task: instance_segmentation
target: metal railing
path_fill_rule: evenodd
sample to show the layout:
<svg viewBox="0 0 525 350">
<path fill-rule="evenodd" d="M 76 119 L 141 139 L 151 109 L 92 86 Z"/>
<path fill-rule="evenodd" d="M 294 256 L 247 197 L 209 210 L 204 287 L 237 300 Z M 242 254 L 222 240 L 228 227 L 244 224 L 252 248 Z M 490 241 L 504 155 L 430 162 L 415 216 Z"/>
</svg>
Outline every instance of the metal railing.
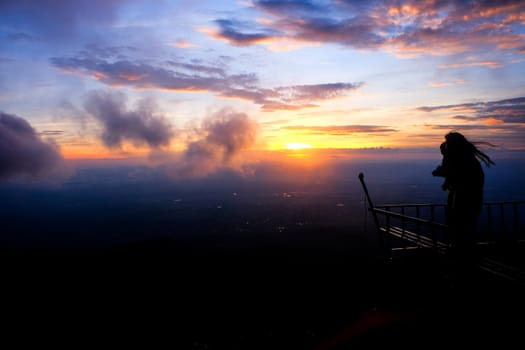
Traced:
<svg viewBox="0 0 525 350">
<path fill-rule="evenodd" d="M 480 216 L 479 234 L 487 240 L 496 241 L 508 241 L 521 240 L 525 239 L 525 217 L 519 213 L 525 213 L 525 201 L 493 201 L 489 202 L 485 202 L 483 210 Z"/>
<path fill-rule="evenodd" d="M 372 214 L 377 218 L 377 222 L 376 226 L 386 249 L 392 250 L 420 248 L 429 248 L 434 249 L 441 253 L 445 253 L 449 247 L 449 243 L 447 225 L 436 219 L 436 208 L 445 208 L 440 204 L 389 204 L 385 205 L 368 207 Z"/>
<path fill-rule="evenodd" d="M 359 176 L 368 204 L 368 209 L 372 214 L 376 228 L 380 235 L 386 254 L 390 257 L 393 251 L 426 248 L 431 251 L 446 255 L 450 252 L 453 240 L 445 221 L 446 204 L 442 203 L 406 204 L 386 204 L 375 206 L 372 201 L 365 183 L 362 172 Z M 525 217 L 519 215 L 525 211 L 525 201 L 499 201 L 485 202 L 479 217 L 477 236 L 477 248 L 506 247 L 514 247 L 525 241 Z M 525 287 L 525 266 L 522 258 L 520 264 L 518 261 L 508 262 L 509 249 L 500 250 L 489 249 L 484 256 L 476 258 L 477 264 L 481 270 Z M 521 256 L 522 251 L 518 250 L 517 255 Z"/>
<path fill-rule="evenodd" d="M 446 203 L 403 203 L 374 205 L 371 199 L 362 172 L 359 177 L 365 193 L 368 204 L 368 209 L 372 214 L 376 227 L 388 249 L 395 250 L 399 249 L 424 248 L 433 248 L 444 254 L 450 246 L 451 240 L 445 218 Z M 477 240 L 479 244 L 487 244 L 501 242 L 525 241 L 525 215 L 520 215 L 525 213 L 525 201 L 492 201 L 483 203 L 483 207 L 478 220 L 478 235 Z M 398 238 L 394 243 L 393 237 Z"/>
<path fill-rule="evenodd" d="M 387 204 L 377 205 L 369 208 L 375 215 L 379 215 L 378 223 L 383 232 L 391 231 L 392 226 L 400 227 L 402 231 L 411 231 L 418 235 L 425 235 L 436 241 L 448 242 L 447 229 L 445 222 L 445 215 L 446 203 L 424 203 L 422 204 Z M 477 230 L 477 240 L 479 244 L 486 244 L 502 242 L 525 241 L 525 201 L 496 201 L 484 202 L 478 221 Z"/>
</svg>

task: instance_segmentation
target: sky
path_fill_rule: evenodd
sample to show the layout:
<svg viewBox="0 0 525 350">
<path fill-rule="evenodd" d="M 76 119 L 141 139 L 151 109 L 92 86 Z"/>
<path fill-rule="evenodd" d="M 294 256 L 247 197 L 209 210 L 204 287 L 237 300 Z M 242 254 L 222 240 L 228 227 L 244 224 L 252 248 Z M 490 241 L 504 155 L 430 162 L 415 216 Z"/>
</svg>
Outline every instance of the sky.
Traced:
<svg viewBox="0 0 525 350">
<path fill-rule="evenodd" d="M 470 140 L 487 141 L 504 150 L 525 151 L 525 1 L 464 1 L 442 0 L 415 1 L 289 0 L 242 1 L 38 0 L 0 0 L 0 179 L 21 175 L 37 176 L 52 173 L 65 162 L 86 159 L 141 159 L 151 164 L 169 164 L 170 171 L 179 175 L 206 175 L 224 167 L 241 170 L 246 162 L 287 154 L 313 161 L 322 154 L 338 154 L 361 149 L 438 150 L 445 133 L 454 130 L 464 133 Z"/>
</svg>

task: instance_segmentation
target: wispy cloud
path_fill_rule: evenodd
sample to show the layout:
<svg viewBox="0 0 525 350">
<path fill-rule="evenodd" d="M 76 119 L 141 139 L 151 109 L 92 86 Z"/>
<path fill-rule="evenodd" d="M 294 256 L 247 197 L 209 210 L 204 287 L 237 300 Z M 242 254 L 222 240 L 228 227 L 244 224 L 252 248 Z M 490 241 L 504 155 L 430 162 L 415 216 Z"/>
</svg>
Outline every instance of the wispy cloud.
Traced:
<svg viewBox="0 0 525 350">
<path fill-rule="evenodd" d="M 480 67 L 478 66 L 486 67 L 494 69 L 503 67 L 503 63 L 499 61 L 480 61 L 476 62 L 471 62 L 455 63 L 443 65 L 438 66 L 438 68 L 443 69 L 455 68 L 472 67 Z"/>
<path fill-rule="evenodd" d="M 279 87 L 269 90 L 269 93 L 264 95 L 263 99 L 261 100 L 262 108 L 266 110 L 291 109 L 298 109 L 317 106 L 309 101 L 320 101 L 329 100 L 341 97 L 363 86 L 363 83 L 340 83 L 313 84 L 311 85 L 300 85 Z"/>
<path fill-rule="evenodd" d="M 469 103 L 462 104 L 435 106 L 423 106 L 418 108 L 418 110 L 426 112 L 433 112 L 435 111 L 448 112 L 454 115 L 458 113 L 463 113 L 468 114 L 461 116 L 461 119 L 471 121 L 500 121 L 506 123 L 525 123 L 525 97 L 494 101 Z"/>
<path fill-rule="evenodd" d="M 254 73 L 228 74 L 225 68 L 219 65 L 169 60 L 162 65 L 153 65 L 148 63 L 106 58 L 96 58 L 93 53 L 88 54 L 83 53 L 74 57 L 57 57 L 51 58 L 51 64 L 67 72 L 89 76 L 109 86 L 128 86 L 139 89 L 159 89 L 172 91 L 213 92 L 219 97 L 236 98 L 250 101 L 261 106 L 263 110 L 269 111 L 278 110 L 294 110 L 311 107 L 315 107 L 317 102 L 338 98 L 360 88 L 364 83 L 354 83 L 342 82 L 305 85 L 284 86 L 273 88 L 262 88 L 258 78 Z"/>
<path fill-rule="evenodd" d="M 198 45 L 183 39 L 179 39 L 175 41 L 169 43 L 166 45 L 172 46 L 183 49 L 196 47 Z"/>
<path fill-rule="evenodd" d="M 22 41 L 31 41 L 35 40 L 35 36 L 34 38 L 33 36 L 23 32 L 12 32 L 7 35 L 7 39 L 10 41 L 15 41 L 13 42 Z"/>
<path fill-rule="evenodd" d="M 254 23 L 243 23 L 239 21 L 230 19 L 220 19 L 215 21 L 216 25 L 220 28 L 217 30 L 201 28 L 201 31 L 211 35 L 215 38 L 227 41 L 233 45 L 238 46 L 248 46 L 268 41 L 277 35 L 277 31 L 270 29 L 265 29 L 255 28 Z"/>
<path fill-rule="evenodd" d="M 493 101 L 469 103 L 461 104 L 426 107 L 420 107 L 419 110 L 429 113 L 438 112 L 445 115 L 449 114 L 452 123 L 446 123 L 426 124 L 425 128 L 437 131 L 448 132 L 452 130 L 469 133 L 472 139 L 488 141 L 506 148 L 515 149 L 523 149 L 523 141 L 525 138 L 525 97 Z"/>
<path fill-rule="evenodd" d="M 64 131 L 62 130 L 47 130 L 37 133 L 42 136 L 59 136 L 64 134 Z"/>
<path fill-rule="evenodd" d="M 451 86 L 456 85 L 465 84 L 465 81 L 462 79 L 455 79 L 457 80 L 449 81 L 432 81 L 427 83 L 427 84 L 429 87 L 438 88 Z"/>
<path fill-rule="evenodd" d="M 466 131 L 464 130 L 474 131 L 476 130 L 485 132 L 489 129 L 509 129 L 509 126 L 499 126 L 495 128 L 494 127 L 481 124 L 442 124 L 438 125 L 434 124 L 428 124 L 424 126 L 429 129 L 436 130 L 450 131 L 453 130 L 459 130 Z"/>
<path fill-rule="evenodd" d="M 466 124 L 461 124 L 430 125 L 426 125 L 426 128 L 436 131 L 440 131 L 444 135 L 451 131 L 458 131 L 467 134 L 469 138 L 474 141 L 487 141 L 502 148 L 510 149 L 523 150 L 523 141 L 525 138 L 525 125 L 521 124 L 493 124 L 489 123 L 481 124 Z"/>
<path fill-rule="evenodd" d="M 341 136 L 345 136 L 359 133 L 374 134 L 387 134 L 392 133 L 398 131 L 391 127 L 386 126 L 374 125 L 342 125 L 320 126 L 308 126 L 300 125 L 298 126 L 286 126 L 282 129 L 290 130 L 312 134 L 319 134 Z"/>
</svg>

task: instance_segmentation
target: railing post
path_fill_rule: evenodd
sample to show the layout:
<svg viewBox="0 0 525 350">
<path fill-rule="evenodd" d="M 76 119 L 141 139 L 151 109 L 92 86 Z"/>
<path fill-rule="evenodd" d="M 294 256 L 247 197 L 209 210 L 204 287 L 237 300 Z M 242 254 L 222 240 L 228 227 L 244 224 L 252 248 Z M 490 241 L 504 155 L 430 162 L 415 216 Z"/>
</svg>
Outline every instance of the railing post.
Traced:
<svg viewBox="0 0 525 350">
<path fill-rule="evenodd" d="M 506 230 L 505 225 L 504 204 L 505 205 L 504 203 L 500 203 L 499 208 L 500 206 L 500 222 L 501 232 L 504 236 Z"/>
<path fill-rule="evenodd" d="M 434 227 L 435 226 L 431 225 L 431 236 L 433 243 L 434 247 L 437 247 L 437 241 Z M 435 207 L 436 206 L 432 205 L 430 207 L 430 219 L 433 224 L 435 221 Z"/>
<path fill-rule="evenodd" d="M 401 206 L 401 216 L 402 214 L 401 221 L 401 236 L 403 244 L 403 249 L 407 250 L 407 243 L 405 239 L 406 229 L 406 222 L 404 217 L 405 215 L 405 206 Z"/>
<path fill-rule="evenodd" d="M 488 204 L 487 205 L 487 220 L 488 220 L 487 224 L 488 230 L 488 236 L 491 240 L 495 240 L 493 229 L 492 220 L 492 207 L 490 203 Z"/>
<path fill-rule="evenodd" d="M 385 222 L 387 235 L 386 236 L 386 245 L 388 249 L 389 258 L 391 257 L 392 241 L 392 236 L 390 233 L 391 228 L 390 219 L 390 215 L 386 215 Z M 389 207 L 385 207 L 385 210 L 389 211 Z"/>
<path fill-rule="evenodd" d="M 518 203 L 513 203 L 513 233 L 516 237 L 517 238 L 519 232 L 518 230 L 519 222 L 518 207 Z"/>
<path fill-rule="evenodd" d="M 374 210 L 374 205 L 372 201 L 366 185 L 364 181 L 364 175 L 361 171 L 358 176 L 362 186 L 365 193 L 366 199 L 369 205 L 369 211 L 371 211 L 376 228 L 376 229 L 379 234 L 380 243 L 382 247 L 386 252 L 387 257 L 390 258 L 391 256 L 391 244 L 389 238 L 390 234 L 387 234 L 386 240 L 384 233 L 381 231 L 379 221 L 377 214 Z"/>
<path fill-rule="evenodd" d="M 364 175 L 363 173 L 359 173 L 358 177 L 362 185 L 367 200 L 369 205 L 369 209 L 372 213 L 376 228 L 379 228 L 379 222 L 377 216 L 377 215 L 373 210 L 374 206 L 370 196 L 366 185 L 364 181 Z"/>
</svg>

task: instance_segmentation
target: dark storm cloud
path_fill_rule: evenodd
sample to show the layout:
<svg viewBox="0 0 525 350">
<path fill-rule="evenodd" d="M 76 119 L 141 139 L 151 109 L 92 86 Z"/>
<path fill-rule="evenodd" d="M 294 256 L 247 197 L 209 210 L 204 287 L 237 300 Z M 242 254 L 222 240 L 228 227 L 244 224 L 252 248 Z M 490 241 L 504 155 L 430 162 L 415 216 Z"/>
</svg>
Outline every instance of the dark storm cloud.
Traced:
<svg viewBox="0 0 525 350">
<path fill-rule="evenodd" d="M 101 136 L 102 141 L 107 147 L 114 148 L 121 147 L 124 142 L 130 142 L 137 145 L 142 145 L 146 144 L 150 147 L 155 148 L 168 145 L 173 135 L 172 127 L 163 117 L 155 114 L 154 107 L 145 100 L 138 106 L 136 110 L 128 110 L 126 106 L 126 99 L 124 95 L 119 93 L 108 93 L 99 91 L 90 93 L 85 102 L 85 108 L 87 112 L 100 121 L 103 127 L 103 132 Z"/>
<path fill-rule="evenodd" d="M 204 122 L 197 132 L 198 136 L 192 141 L 188 143 L 179 162 L 173 166 L 173 170 L 177 175 L 184 176 L 204 176 L 209 174 L 222 167 L 234 166 L 235 159 L 241 155 L 243 151 L 253 146 L 257 138 L 258 130 L 257 124 L 244 113 L 237 113 L 226 109 L 220 111 Z"/>
<path fill-rule="evenodd" d="M 56 146 L 52 143 L 43 141 L 30 124 L 25 120 L 17 116 L 0 112 L 0 179 L 5 179 L 14 177 L 19 175 L 26 176 L 33 178 L 50 175 L 60 170 L 63 166 L 63 159 Z"/>
<path fill-rule="evenodd" d="M 519 0 L 501 1 L 473 1 L 467 2 L 460 0 L 428 1 L 403 0 L 367 1 L 269 1 L 264 0 L 253 2 L 254 7 L 271 16 L 262 28 L 260 23 L 243 23 L 243 26 L 228 26 L 228 31 L 224 31 L 224 23 L 230 23 L 229 19 L 222 19 L 215 22 L 221 27 L 219 37 L 235 45 L 246 45 L 285 39 L 290 39 L 311 42 L 333 43 L 361 49 L 376 49 L 383 48 L 404 55 L 438 54 L 457 53 L 475 49 L 483 50 L 488 48 L 514 50 L 520 53 L 523 49 L 523 22 L 522 15 L 525 10 L 525 3 Z M 257 40 L 239 40 L 249 33 L 254 32 L 266 34 Z"/>
<path fill-rule="evenodd" d="M 256 75 L 251 73 L 233 74 L 227 74 L 224 67 L 194 62 L 188 62 L 167 61 L 167 67 L 126 60 L 116 60 L 96 58 L 91 55 L 82 55 L 74 57 L 57 57 L 50 59 L 53 65 L 65 71 L 90 76 L 110 86 L 128 86 L 140 89 L 160 89 L 172 91 L 209 91 L 223 97 L 244 99 L 259 105 L 265 110 L 295 110 L 308 107 L 314 107 L 316 102 L 340 97 L 361 87 L 364 83 L 346 83 L 342 82 L 319 84 L 287 86 L 272 88 L 262 88 Z"/>
<path fill-rule="evenodd" d="M 513 124 L 525 123 L 525 97 L 518 97 L 520 98 L 507 99 L 495 101 L 470 103 L 450 105 L 434 106 L 423 106 L 418 108 L 418 110 L 426 112 L 443 111 L 453 113 L 463 112 L 463 114 L 454 118 L 469 121 L 480 121 L 508 123 Z M 465 113 L 471 113 L 468 115 Z"/>
<path fill-rule="evenodd" d="M 345 136 L 350 135 L 358 133 L 377 134 L 387 134 L 397 132 L 397 130 L 393 128 L 385 126 L 373 125 L 346 125 L 324 126 L 304 126 L 289 126 L 283 127 L 283 129 L 292 130 L 306 133 L 311 134 L 321 134 L 326 135 Z"/>
</svg>

